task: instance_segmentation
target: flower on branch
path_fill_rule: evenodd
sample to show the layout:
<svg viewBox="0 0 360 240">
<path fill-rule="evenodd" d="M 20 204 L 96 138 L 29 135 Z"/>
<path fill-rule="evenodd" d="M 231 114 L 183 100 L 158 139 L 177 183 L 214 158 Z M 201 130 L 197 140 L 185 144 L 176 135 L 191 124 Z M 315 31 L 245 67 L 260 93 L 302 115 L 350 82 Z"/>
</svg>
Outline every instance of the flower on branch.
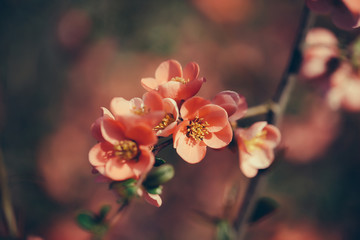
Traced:
<svg viewBox="0 0 360 240">
<path fill-rule="evenodd" d="M 143 122 L 136 122 L 132 123 L 128 122 L 125 124 L 121 121 L 106 117 L 100 118 L 100 131 L 101 141 L 92 148 L 89 153 L 89 160 L 92 166 L 101 174 L 111 179 L 119 181 L 133 178 L 138 179 L 140 175 L 145 174 L 151 169 L 155 161 L 154 156 L 149 148 L 157 142 L 156 135 L 151 126 Z"/>
<path fill-rule="evenodd" d="M 208 100 L 198 97 L 192 97 L 183 103 L 180 110 L 180 113 L 183 120 L 178 126 L 173 134 L 174 147 L 182 159 L 189 163 L 199 163 L 205 156 L 207 146 L 212 148 L 219 149 L 228 145 L 232 138 L 233 134 L 228 118 L 227 112 L 220 106 L 213 104 Z"/>
<path fill-rule="evenodd" d="M 226 110 L 230 122 L 236 121 L 237 120 L 243 117 L 246 113 L 248 106 L 247 108 L 247 103 L 245 97 L 233 91 L 227 90 L 219 93 L 213 98 L 211 102 L 214 104 L 218 105 Z"/>
<path fill-rule="evenodd" d="M 148 91 L 156 90 L 162 97 L 167 98 L 173 98 L 178 104 L 181 100 L 185 100 L 195 95 L 200 89 L 202 85 L 205 80 L 204 78 L 199 78 L 199 73 L 200 69 L 197 63 L 191 62 L 186 65 L 184 69 L 183 69 L 178 61 L 174 60 L 169 60 L 161 63 L 158 67 L 155 72 L 155 78 L 142 78 L 141 81 L 142 86 Z"/>
<path fill-rule="evenodd" d="M 280 143 L 281 136 L 280 132 L 276 126 L 268 124 L 264 121 L 255 123 L 247 129 L 238 128 L 235 132 L 235 137 L 238 145 L 239 151 L 239 158 L 240 168 L 245 176 L 250 178 L 256 176 L 258 169 L 264 169 L 270 166 L 274 159 L 274 150 L 276 146 Z"/>
</svg>

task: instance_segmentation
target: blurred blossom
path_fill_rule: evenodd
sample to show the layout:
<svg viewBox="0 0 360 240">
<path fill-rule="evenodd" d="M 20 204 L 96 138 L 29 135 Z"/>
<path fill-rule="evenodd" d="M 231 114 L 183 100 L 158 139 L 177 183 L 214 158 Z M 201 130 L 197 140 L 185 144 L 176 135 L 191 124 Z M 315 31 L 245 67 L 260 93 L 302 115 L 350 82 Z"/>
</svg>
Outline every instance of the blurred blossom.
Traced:
<svg viewBox="0 0 360 240">
<path fill-rule="evenodd" d="M 44 239 L 38 236 L 31 236 L 33 235 L 29 236 L 25 239 L 28 240 L 44 240 Z"/>
<path fill-rule="evenodd" d="M 360 111 L 360 73 L 353 70 L 350 64 L 343 63 L 331 77 L 331 87 L 326 96 L 330 107 L 335 110 L 342 108 L 348 111 Z"/>
<path fill-rule="evenodd" d="M 315 12 L 323 14 L 330 14 L 333 22 L 338 27 L 345 30 L 350 30 L 356 28 L 360 26 L 360 12 L 359 1 L 357 0 L 306 0 L 307 6 Z"/>
<path fill-rule="evenodd" d="M 321 100 L 318 100 L 312 103 L 312 108 L 302 117 L 293 117 L 289 116 L 285 117 L 281 127 L 283 138 L 283 147 L 286 149 L 285 154 L 290 161 L 299 162 L 299 163 L 312 161 L 323 154 L 331 144 L 338 133 L 339 116 L 337 112 L 332 111 L 328 107 L 326 103 Z"/>
<path fill-rule="evenodd" d="M 223 91 L 215 95 L 216 96 L 212 99 L 212 103 L 216 104 L 225 109 L 228 115 L 229 119 L 230 122 L 235 121 L 241 118 L 246 114 L 247 108 L 247 103 L 245 97 L 240 95 L 236 92 L 227 90 L 228 91 Z"/>
<path fill-rule="evenodd" d="M 75 9 L 70 9 L 62 15 L 59 22 L 57 31 L 58 39 L 61 45 L 65 48 L 69 49 L 73 49 L 79 47 L 85 40 L 88 36 L 91 30 L 91 24 L 92 26 L 91 20 L 86 11 Z"/>
<path fill-rule="evenodd" d="M 215 22 L 220 23 L 238 23 L 244 20 L 250 16 L 253 12 L 253 1 L 245 0 L 224 0 L 220 1 L 216 0 L 192 0 L 193 4 L 205 15 L 210 19 Z"/>
<path fill-rule="evenodd" d="M 335 70 L 336 66 L 337 59 L 339 58 L 340 52 L 337 46 L 338 42 L 337 38 L 333 33 L 326 29 L 322 28 L 314 28 L 309 31 L 306 37 L 305 42 L 305 48 L 303 54 L 303 59 L 301 67 L 299 73 L 301 79 L 307 81 L 311 84 L 321 88 L 322 90 L 326 90 L 329 84 L 329 77 L 331 73 Z"/>
<path fill-rule="evenodd" d="M 302 224 L 297 224 L 293 226 L 285 225 L 286 224 L 281 224 L 276 228 L 275 233 L 271 240 L 340 240 L 339 234 L 337 234 L 332 231 L 326 230 L 328 231 L 322 231 L 309 223 L 300 223 Z"/>
</svg>

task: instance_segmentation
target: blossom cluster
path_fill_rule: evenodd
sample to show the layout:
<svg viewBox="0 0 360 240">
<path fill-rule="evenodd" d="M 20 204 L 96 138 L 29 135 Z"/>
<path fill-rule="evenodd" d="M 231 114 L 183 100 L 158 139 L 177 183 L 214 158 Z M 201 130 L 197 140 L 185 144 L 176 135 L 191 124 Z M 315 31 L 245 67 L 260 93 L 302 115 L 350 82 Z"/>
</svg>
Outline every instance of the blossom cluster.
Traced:
<svg viewBox="0 0 360 240">
<path fill-rule="evenodd" d="M 340 49 L 338 39 L 333 33 L 326 29 L 322 28 L 314 28 L 309 31 L 305 40 L 305 48 L 303 54 L 303 61 L 300 70 L 300 75 L 301 79 L 312 85 L 321 92 L 329 106 L 335 110 L 340 109 L 344 109 L 348 111 L 359 111 L 360 109 L 360 81 L 360 38 L 354 41 L 350 48 L 344 49 Z"/>
<path fill-rule="evenodd" d="M 197 63 L 191 62 L 183 68 L 177 60 L 168 60 L 160 64 L 155 72 L 155 77 L 141 78 L 141 84 L 147 92 L 140 98 L 136 97 L 129 100 L 117 96 L 111 100 L 110 109 L 102 107 L 102 116 L 95 121 L 91 127 L 92 134 L 98 142 L 89 152 L 89 160 L 95 171 L 111 181 L 116 182 L 134 180 L 142 183 L 156 163 L 155 156 L 164 142 L 159 144 L 159 140 L 166 139 L 165 143 L 172 143 L 178 155 L 185 161 L 192 164 L 202 161 L 206 155 L 207 147 L 215 149 L 221 149 L 229 145 L 234 135 L 239 147 L 240 168 L 247 177 L 254 177 L 259 169 L 267 168 L 274 159 L 274 149 L 280 141 L 280 132 L 276 127 L 265 122 L 258 122 L 246 129 L 236 128 L 236 121 L 245 116 L 247 109 L 247 104 L 245 97 L 233 91 L 222 91 L 209 100 L 196 95 L 206 80 L 199 76 L 200 69 Z M 157 191 L 153 191 L 146 187 L 150 184 L 144 184 L 134 191 L 154 205 L 158 206 L 162 203 Z"/>
</svg>

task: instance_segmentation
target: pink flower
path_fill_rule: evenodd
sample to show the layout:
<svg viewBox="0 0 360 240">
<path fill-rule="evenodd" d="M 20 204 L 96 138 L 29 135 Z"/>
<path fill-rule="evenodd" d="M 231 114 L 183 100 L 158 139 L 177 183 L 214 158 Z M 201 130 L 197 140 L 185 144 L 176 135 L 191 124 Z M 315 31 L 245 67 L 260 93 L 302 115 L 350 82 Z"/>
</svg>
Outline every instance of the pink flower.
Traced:
<svg viewBox="0 0 360 240">
<path fill-rule="evenodd" d="M 246 129 L 240 129 L 235 130 L 235 135 L 239 149 L 239 154 L 240 168 L 244 174 L 246 176 L 250 178 L 256 176 L 258 169 L 264 169 L 270 166 L 274 159 L 274 151 L 275 147 L 279 144 L 281 137 L 280 131 L 275 126 L 268 124 L 264 120 L 253 124 L 250 128 Z"/>
<path fill-rule="evenodd" d="M 174 143 L 174 147 L 181 158 L 189 163 L 198 163 L 203 159 L 206 153 L 206 146 L 217 149 L 224 147 L 229 144 L 232 138 L 232 131 L 226 111 L 223 108 L 211 103 L 207 100 L 200 97 L 193 97 L 184 102 L 180 110 L 180 113 L 183 119 L 176 129 L 173 136 Z"/>
<path fill-rule="evenodd" d="M 309 8 L 315 12 L 322 14 L 330 14 L 333 22 L 336 26 L 342 29 L 346 30 L 350 30 L 354 28 L 360 27 L 360 10 L 359 1 L 357 0 L 306 0 L 306 3 Z"/>
<path fill-rule="evenodd" d="M 336 37 L 333 33 L 326 29 L 322 28 L 314 28 L 309 31 L 306 37 L 305 41 L 306 47 L 303 54 L 303 61 L 299 72 L 301 77 L 305 80 L 312 81 L 312 83 L 326 82 L 327 85 L 329 75 L 332 73 L 337 66 L 336 65 L 332 66 L 330 61 L 335 61 L 339 56 L 339 50 L 337 46 L 338 42 Z"/>
<path fill-rule="evenodd" d="M 156 90 L 162 97 L 167 98 L 171 98 L 179 103 L 181 100 L 185 100 L 195 95 L 200 89 L 202 85 L 205 80 L 204 78 L 199 78 L 199 67 L 197 63 L 191 62 L 187 64 L 183 71 L 179 62 L 175 60 L 169 60 L 161 63 L 156 70 L 155 74 L 155 78 L 145 78 L 141 79 L 141 83 L 144 88 L 148 91 Z"/>
<path fill-rule="evenodd" d="M 357 73 L 355 73 L 351 66 L 347 63 L 343 63 L 335 73 L 331 77 L 331 85 L 330 89 L 327 94 L 326 98 L 329 105 L 332 109 L 336 110 L 340 108 L 343 108 L 349 111 L 360 111 L 360 75 Z"/>
<path fill-rule="evenodd" d="M 163 101 L 163 111 L 166 113 L 160 123 L 157 124 L 154 128 L 155 131 L 157 136 L 166 137 L 172 135 L 177 125 L 177 121 L 179 117 L 179 112 L 177 104 L 173 99 L 169 98 L 165 98 L 161 101 Z"/>
<path fill-rule="evenodd" d="M 244 96 L 242 96 L 237 93 L 236 92 L 227 90 L 228 91 L 223 91 L 219 93 L 212 99 L 212 103 L 216 104 L 225 109 L 228 115 L 229 119 L 230 122 L 235 121 L 241 118 L 246 114 L 247 108 L 247 103 Z"/>
<path fill-rule="evenodd" d="M 126 126 L 123 122 L 109 118 L 102 118 L 100 122 L 100 128 L 102 141 L 101 141 L 92 148 L 89 153 L 89 161 L 96 169 L 100 173 L 106 177 L 119 181 L 131 178 L 139 178 L 140 175 L 148 172 L 152 167 L 155 161 L 152 153 L 149 148 L 157 142 L 157 138 L 151 126 L 143 122 L 126 123 Z"/>
<path fill-rule="evenodd" d="M 120 119 L 126 122 L 145 122 L 154 127 L 160 123 L 163 118 L 165 114 L 163 110 L 164 106 L 162 98 L 159 94 L 154 91 L 144 93 L 142 100 L 141 98 L 133 98 L 129 101 L 121 97 L 117 97 L 113 98 L 110 104 L 110 108 L 116 119 Z"/>
</svg>

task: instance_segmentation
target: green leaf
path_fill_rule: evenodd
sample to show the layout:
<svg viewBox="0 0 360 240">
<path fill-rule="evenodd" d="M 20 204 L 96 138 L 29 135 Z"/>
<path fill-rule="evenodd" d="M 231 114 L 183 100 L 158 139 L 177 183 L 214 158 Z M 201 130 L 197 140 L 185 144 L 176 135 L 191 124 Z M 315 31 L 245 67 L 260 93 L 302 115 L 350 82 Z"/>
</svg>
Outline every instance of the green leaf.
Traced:
<svg viewBox="0 0 360 240">
<path fill-rule="evenodd" d="M 155 162 L 154 167 L 157 167 L 162 165 L 166 163 L 167 162 L 163 159 L 159 157 L 155 157 Z"/>
<path fill-rule="evenodd" d="M 161 194 L 162 192 L 163 186 L 159 186 L 155 188 L 147 188 L 146 191 L 151 194 Z"/>
<path fill-rule="evenodd" d="M 165 183 L 170 180 L 174 177 L 175 171 L 172 165 L 168 164 L 164 164 L 160 166 L 152 169 L 148 174 L 144 182 L 143 181 L 143 186 L 147 189 L 156 188 L 162 184 Z"/>
<path fill-rule="evenodd" d="M 78 214 L 76 219 L 79 226 L 83 229 L 89 231 L 96 225 L 95 215 L 91 212 L 87 211 L 85 211 Z"/>
<path fill-rule="evenodd" d="M 249 223 L 254 223 L 256 222 L 262 218 L 270 214 L 275 211 L 278 207 L 278 203 L 274 200 L 270 198 L 266 197 L 262 197 L 264 198 L 261 198 L 257 201 L 253 212 L 249 220 Z"/>
<path fill-rule="evenodd" d="M 229 223 L 228 221 L 224 220 L 220 220 L 216 225 L 216 240 L 235 240 L 235 233 L 233 229 Z"/>
<path fill-rule="evenodd" d="M 100 210 L 98 217 L 98 219 L 100 222 L 104 220 L 106 216 L 109 212 L 111 210 L 111 206 L 109 205 L 103 205 L 101 209 Z"/>
</svg>

